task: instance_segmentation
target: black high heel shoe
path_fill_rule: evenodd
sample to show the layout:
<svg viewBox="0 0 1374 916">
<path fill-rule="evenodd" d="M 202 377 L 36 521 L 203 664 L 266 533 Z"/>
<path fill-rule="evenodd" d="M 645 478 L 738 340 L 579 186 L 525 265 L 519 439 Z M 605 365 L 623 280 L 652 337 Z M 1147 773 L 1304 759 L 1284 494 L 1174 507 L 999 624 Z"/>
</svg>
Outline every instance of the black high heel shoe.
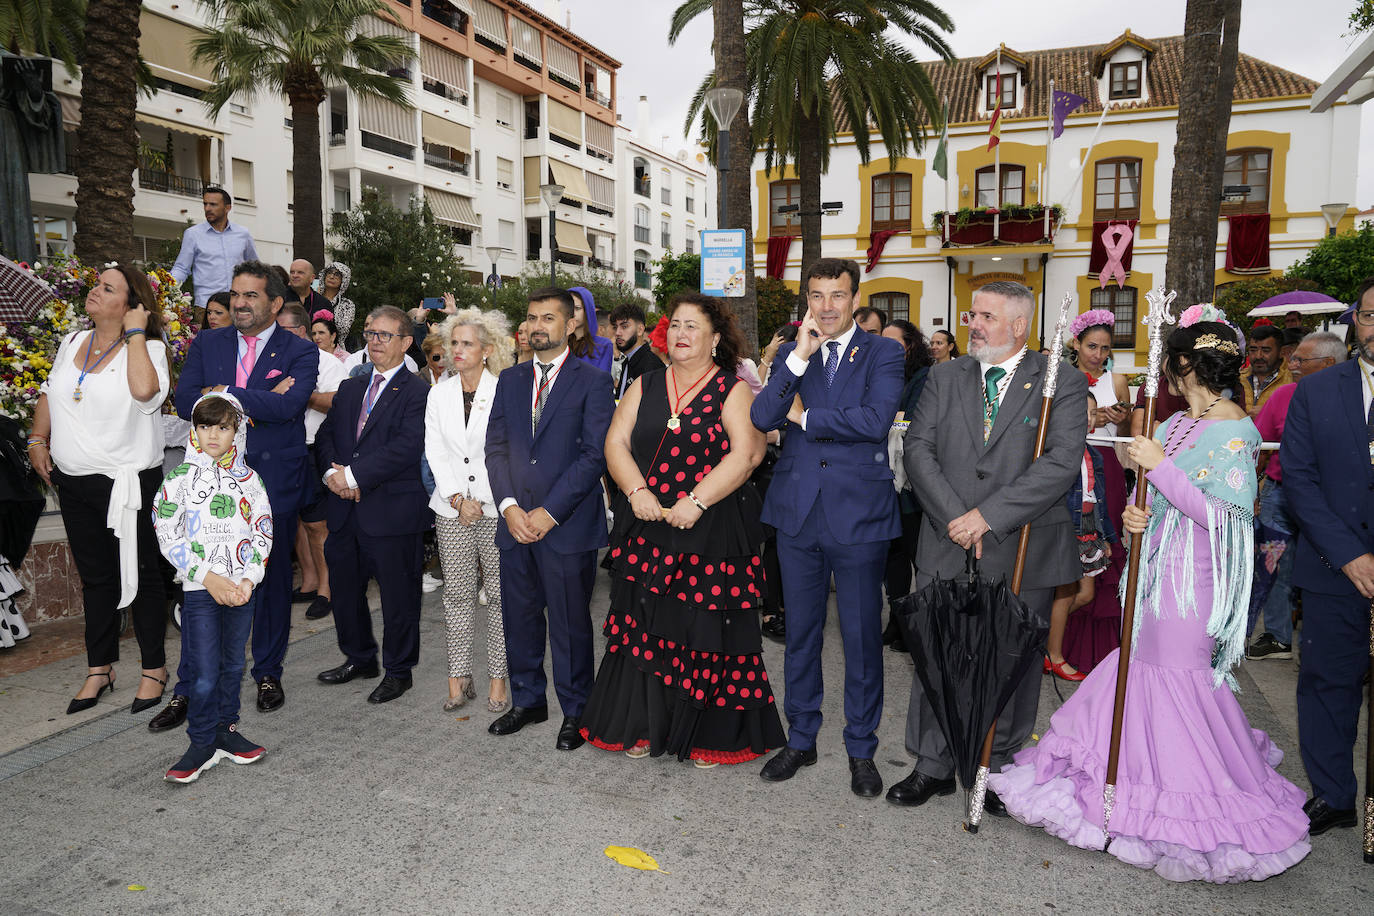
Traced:
<svg viewBox="0 0 1374 916">
<path fill-rule="evenodd" d="M 110 670 L 105 672 L 96 672 L 87 675 L 87 679 L 95 677 L 103 677 L 107 678 L 107 684 L 99 688 L 96 695 L 90 698 L 75 698 L 70 701 L 66 714 L 70 715 L 94 707 L 105 690 L 113 691 L 113 681 Z"/>
<path fill-rule="evenodd" d="M 141 698 L 135 697 L 131 706 L 131 713 L 136 714 L 159 704 L 165 692 L 167 681 L 147 674 L 142 674 L 143 678 L 153 680 L 159 684 L 162 689 L 156 697 L 148 698 Z"/>
</svg>

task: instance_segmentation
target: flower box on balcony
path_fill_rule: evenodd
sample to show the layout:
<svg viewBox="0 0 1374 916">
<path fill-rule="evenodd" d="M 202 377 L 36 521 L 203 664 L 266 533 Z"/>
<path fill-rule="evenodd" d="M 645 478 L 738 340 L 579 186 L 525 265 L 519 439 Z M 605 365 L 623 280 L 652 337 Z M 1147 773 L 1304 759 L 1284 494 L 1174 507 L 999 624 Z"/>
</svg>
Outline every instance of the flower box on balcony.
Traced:
<svg viewBox="0 0 1374 916">
<path fill-rule="evenodd" d="M 944 241 L 949 245 L 969 246 L 988 245 L 1000 242 L 1004 244 L 1029 244 L 1042 241 L 1046 236 L 1044 224 L 1045 209 L 1042 205 L 1024 206 L 1011 205 L 999 211 L 993 208 L 963 208 L 949 215 L 949 227 L 945 230 L 945 210 L 932 213 L 931 228 L 944 234 Z M 1051 236 L 1055 222 L 1064 214 L 1061 206 L 1051 206 Z"/>
</svg>

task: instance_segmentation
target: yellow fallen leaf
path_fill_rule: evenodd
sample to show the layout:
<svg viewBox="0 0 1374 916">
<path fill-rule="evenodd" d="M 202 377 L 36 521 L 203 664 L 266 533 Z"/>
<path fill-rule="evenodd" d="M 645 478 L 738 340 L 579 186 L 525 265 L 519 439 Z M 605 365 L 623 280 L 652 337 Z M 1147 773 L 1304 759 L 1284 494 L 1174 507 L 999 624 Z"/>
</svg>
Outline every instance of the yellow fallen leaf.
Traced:
<svg viewBox="0 0 1374 916">
<path fill-rule="evenodd" d="M 128 891 L 142 891 L 147 890 L 145 886 L 137 884 L 132 884 L 127 886 Z"/>
<path fill-rule="evenodd" d="M 604 851 L 605 855 L 622 865 L 640 870 L 655 871 L 661 871 L 658 864 L 653 857 L 642 851 L 633 847 L 613 846 L 607 846 Z"/>
</svg>

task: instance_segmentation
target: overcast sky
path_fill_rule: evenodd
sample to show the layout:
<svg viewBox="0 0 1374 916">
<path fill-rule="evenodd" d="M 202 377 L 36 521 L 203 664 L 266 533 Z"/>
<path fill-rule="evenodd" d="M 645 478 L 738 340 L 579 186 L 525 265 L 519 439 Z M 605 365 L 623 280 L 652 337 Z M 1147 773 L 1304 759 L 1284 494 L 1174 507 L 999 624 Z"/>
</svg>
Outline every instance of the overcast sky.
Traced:
<svg viewBox="0 0 1374 916">
<path fill-rule="evenodd" d="M 667 133 L 671 152 L 681 147 L 686 107 L 703 74 L 711 68 L 711 17 L 699 17 L 674 47 L 667 44 L 668 23 L 676 0 L 561 0 L 560 23 L 570 14 L 572 30 L 620 61 L 618 111 L 643 139 L 656 143 Z M 949 40 L 957 56 L 981 56 L 1002 42 L 1020 51 L 1106 42 L 1128 28 L 1147 38 L 1182 34 L 1185 0 L 1162 0 L 1149 4 L 1109 4 L 1095 0 L 958 0 L 945 0 L 942 6 L 954 16 L 956 28 Z M 1354 0 L 1245 0 L 1239 50 L 1322 83 L 1357 42 L 1342 36 Z M 1361 148 L 1365 149 L 1356 202 L 1361 210 L 1374 206 L 1374 106 L 1371 102 L 1362 120 Z M 649 97 L 652 124 L 647 131 L 635 124 L 638 95 Z M 526 0 L 544 10 L 550 0 Z M 923 60 L 934 56 L 918 50 Z"/>
</svg>

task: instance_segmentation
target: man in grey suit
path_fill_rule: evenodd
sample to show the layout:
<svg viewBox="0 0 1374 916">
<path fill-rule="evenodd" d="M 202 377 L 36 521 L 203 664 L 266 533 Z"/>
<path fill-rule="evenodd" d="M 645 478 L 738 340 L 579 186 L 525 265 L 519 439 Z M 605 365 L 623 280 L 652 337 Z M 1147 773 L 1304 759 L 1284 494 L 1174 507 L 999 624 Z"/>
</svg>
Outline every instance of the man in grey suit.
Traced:
<svg viewBox="0 0 1374 916">
<path fill-rule="evenodd" d="M 1047 357 L 1026 347 L 1035 301 L 1032 291 L 1020 283 L 997 281 L 975 290 L 971 307 L 968 355 L 933 367 L 904 441 L 905 468 L 924 513 L 916 558 L 918 590 L 937 576 L 949 578 L 965 570 L 967 549 L 975 550 L 984 577 L 1011 576 L 1022 525 L 1032 523 L 1028 559 L 1020 596 L 1033 612 L 1048 622 L 1054 587 L 1082 577 L 1076 537 L 1064 497 L 1080 468 L 1087 432 L 1085 375 L 1063 366 L 1041 458 L 1032 463 Z M 905 746 L 918 760 L 910 776 L 891 787 L 886 798 L 896 804 L 913 807 L 954 791 L 953 760 L 919 678 L 913 677 Z M 1027 740 L 1035 723 L 1042 673 L 1038 664 L 1029 671 L 999 719 L 990 768 L 996 773 Z M 1006 816 L 1005 806 L 989 791 L 984 807 L 990 815 Z"/>
</svg>

